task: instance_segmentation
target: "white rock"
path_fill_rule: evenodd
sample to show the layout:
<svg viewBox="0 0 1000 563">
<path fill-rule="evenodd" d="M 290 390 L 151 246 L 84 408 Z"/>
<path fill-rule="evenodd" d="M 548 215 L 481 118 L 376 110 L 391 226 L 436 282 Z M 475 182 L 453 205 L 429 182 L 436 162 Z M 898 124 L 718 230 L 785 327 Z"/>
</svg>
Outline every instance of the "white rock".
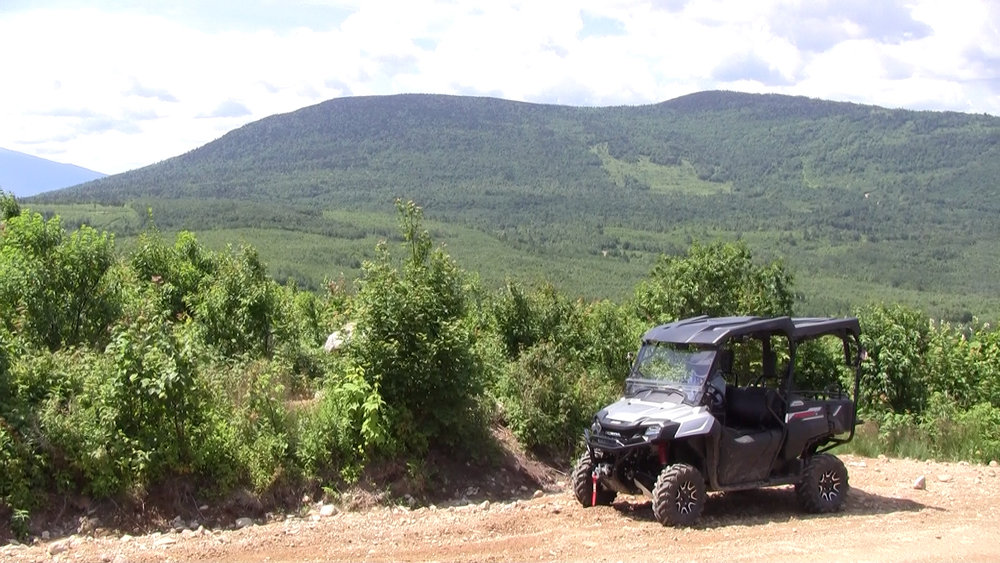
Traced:
<svg viewBox="0 0 1000 563">
<path fill-rule="evenodd" d="M 324 345 L 324 350 L 329 353 L 336 351 L 343 347 L 351 338 L 355 327 L 355 323 L 347 323 L 340 329 L 342 330 L 335 331 L 329 335 Z"/>
<path fill-rule="evenodd" d="M 938 481 L 946 483 L 949 482 L 953 481 L 953 477 L 949 474 L 942 474 L 937 477 Z"/>
<path fill-rule="evenodd" d="M 542 490 L 538 489 L 533 494 L 533 498 L 539 498 L 543 496 L 544 494 L 544 492 Z"/>
<path fill-rule="evenodd" d="M 997 460 L 991 460 L 988 465 L 990 466 L 988 467 L 998 467 L 998 465 L 1000 465 Z"/>
<path fill-rule="evenodd" d="M 252 519 L 247 517 L 238 518 L 235 522 L 236 529 L 240 529 L 255 525 Z"/>
<path fill-rule="evenodd" d="M 154 546 L 162 547 L 175 544 L 178 541 L 172 537 L 167 536 L 156 539 L 153 543 Z"/>
<path fill-rule="evenodd" d="M 56 542 L 50 545 L 48 551 L 50 555 L 56 555 L 68 551 L 70 547 L 70 542 L 67 540 L 64 541 Z"/>
<path fill-rule="evenodd" d="M 320 509 L 319 514 L 323 517 L 327 517 L 335 515 L 338 511 L 336 507 L 332 504 L 324 504 Z"/>
<path fill-rule="evenodd" d="M 915 480 L 913 484 L 913 488 L 919 490 L 926 490 L 926 480 L 925 476 L 920 476 Z"/>
<path fill-rule="evenodd" d="M 490 501 L 488 500 L 484 500 L 478 507 L 482 510 L 488 510 L 490 507 Z"/>
</svg>

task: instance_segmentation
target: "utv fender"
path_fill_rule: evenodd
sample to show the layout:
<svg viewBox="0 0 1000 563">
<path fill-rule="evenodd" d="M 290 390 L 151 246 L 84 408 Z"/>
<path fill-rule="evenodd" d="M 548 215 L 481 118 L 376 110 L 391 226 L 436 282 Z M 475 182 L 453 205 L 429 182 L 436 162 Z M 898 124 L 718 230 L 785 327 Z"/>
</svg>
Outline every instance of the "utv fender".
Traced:
<svg viewBox="0 0 1000 563">
<path fill-rule="evenodd" d="M 718 426 L 717 420 L 707 409 L 679 420 L 679 427 L 674 435 L 674 439 L 678 439 L 702 435 L 707 435 L 713 432 L 713 428 Z"/>
</svg>

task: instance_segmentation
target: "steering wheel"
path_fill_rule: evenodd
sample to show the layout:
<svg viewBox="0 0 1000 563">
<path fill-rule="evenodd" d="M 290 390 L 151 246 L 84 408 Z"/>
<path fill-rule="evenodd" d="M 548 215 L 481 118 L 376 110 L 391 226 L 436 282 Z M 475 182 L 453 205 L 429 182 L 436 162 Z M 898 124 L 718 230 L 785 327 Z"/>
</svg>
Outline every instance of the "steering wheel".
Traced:
<svg viewBox="0 0 1000 563">
<path fill-rule="evenodd" d="M 724 405 L 724 392 L 710 383 L 706 385 L 706 393 L 709 398 L 709 406 L 714 409 L 722 408 Z"/>
</svg>

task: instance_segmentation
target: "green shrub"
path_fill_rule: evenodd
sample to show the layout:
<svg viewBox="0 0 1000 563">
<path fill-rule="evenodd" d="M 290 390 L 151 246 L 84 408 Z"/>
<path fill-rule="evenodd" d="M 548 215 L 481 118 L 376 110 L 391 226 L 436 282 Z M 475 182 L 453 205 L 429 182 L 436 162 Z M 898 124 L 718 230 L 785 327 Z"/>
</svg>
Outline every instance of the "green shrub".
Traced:
<svg viewBox="0 0 1000 563">
<path fill-rule="evenodd" d="M 639 316 L 652 325 L 697 315 L 721 316 L 740 315 L 778 315 L 791 313 L 794 296 L 792 292 L 792 276 L 779 261 L 763 265 L 755 264 L 750 250 L 744 241 L 734 243 L 692 244 L 686 256 L 678 257 L 662 255 L 647 278 L 635 288 L 633 303 Z"/>
<path fill-rule="evenodd" d="M 25 358 L 18 366 L 22 390 L 31 398 L 34 405 L 31 427 L 37 429 L 36 441 L 43 446 L 50 464 L 51 483 L 59 490 L 85 493 L 97 496 L 114 495 L 146 480 L 149 460 L 148 452 L 141 448 L 135 437 L 121 433 L 115 422 L 119 414 L 110 379 L 114 370 L 109 357 L 91 351 L 40 352 Z"/>
<path fill-rule="evenodd" d="M 349 481 L 357 477 L 363 464 L 374 451 L 392 451 L 393 445 L 386 418 L 386 405 L 377 388 L 368 383 L 361 369 L 344 364 L 342 371 L 332 373 L 323 386 L 319 400 L 308 402 L 299 418 L 298 445 L 296 454 L 306 476 L 317 477 L 336 472 Z"/>
<path fill-rule="evenodd" d="M 629 368 L 629 353 L 636 350 L 642 333 L 647 329 L 637 318 L 630 314 L 630 309 L 606 300 L 589 304 L 582 313 L 583 327 L 583 346 L 582 355 L 584 364 L 591 370 L 597 370 L 606 381 L 621 383 L 627 375 Z"/>
<path fill-rule="evenodd" d="M 494 296 L 490 313 L 493 325 L 504 343 L 508 358 L 516 359 L 522 351 L 544 341 L 558 341 L 569 350 L 580 351 L 584 350 L 584 325 L 579 304 L 568 300 L 550 284 L 543 284 L 529 294 L 519 283 L 508 282 L 504 288 Z"/>
<path fill-rule="evenodd" d="M 22 213 L 4 220 L 4 228 L 0 233 L 0 321 L 9 332 L 21 334 L 28 342 L 55 350 L 61 347 L 84 344 L 102 345 L 106 342 L 107 328 L 120 311 L 116 289 L 105 282 L 106 274 L 115 262 L 113 237 L 84 225 L 67 236 L 57 216 L 46 221 L 39 213 Z"/>
<path fill-rule="evenodd" d="M 13 217 L 15 217 L 21 214 L 20 206 L 15 196 L 11 193 L 0 189 L 0 223 L 2 223 Z"/>
<path fill-rule="evenodd" d="M 245 246 L 236 251 L 232 250 L 217 255 L 214 271 L 203 279 L 194 300 L 195 319 L 206 343 L 216 348 L 226 357 L 236 357 L 247 354 L 253 357 L 269 356 L 273 351 L 273 332 L 278 321 L 277 317 L 280 311 L 279 287 L 267 277 L 266 268 L 253 248 Z"/>
<path fill-rule="evenodd" d="M 920 312 L 898 305 L 890 306 L 874 305 L 860 309 L 857 314 L 861 324 L 861 341 L 868 353 L 868 360 L 864 362 L 861 377 L 861 408 L 870 412 L 917 413 L 922 411 L 930 394 L 930 377 L 927 360 L 930 338 L 930 320 Z M 952 374 L 939 374 L 938 377 L 948 377 Z"/>
<path fill-rule="evenodd" d="M 216 265 L 215 255 L 199 244 L 194 234 L 185 231 L 178 234 L 172 247 L 168 246 L 157 230 L 151 229 L 140 234 L 137 242 L 129 257 L 129 263 L 138 281 L 147 284 L 151 283 L 160 286 L 159 296 L 162 300 L 162 307 L 168 311 L 171 318 L 178 319 L 193 316 L 194 299 L 203 280 L 215 271 Z"/>
<path fill-rule="evenodd" d="M 236 463 L 256 491 L 263 491 L 281 479 L 287 471 L 291 455 L 290 442 L 292 429 L 286 407 L 285 381 L 290 377 L 289 370 L 279 362 L 266 360 L 254 360 L 249 362 L 237 362 L 228 371 L 225 386 L 228 402 L 232 409 L 228 414 L 231 431 L 229 435 L 234 441 L 231 446 Z"/>
<path fill-rule="evenodd" d="M 985 327 L 977 335 L 977 339 L 969 346 L 970 362 L 975 369 L 976 393 L 977 402 L 987 403 L 1000 409 L 1000 328 L 991 329 Z"/>
<path fill-rule="evenodd" d="M 23 537 L 27 531 L 27 517 L 30 510 L 36 508 L 40 499 L 37 493 L 39 486 L 40 461 L 18 433 L 0 415 L 0 475 L 4 475 L 0 482 L 0 526 L 1 524 L 5 506 L 9 513 L 11 526 L 16 535 Z"/>
<path fill-rule="evenodd" d="M 403 448 L 416 453 L 425 452 L 431 442 L 451 447 L 472 444 L 472 437 L 481 435 L 483 429 L 483 412 L 477 399 L 483 390 L 482 366 L 475 354 L 474 321 L 467 313 L 467 288 L 462 272 L 443 250 L 431 251 L 431 238 L 420 226 L 421 210 L 412 203 L 399 205 L 402 229 L 409 253 L 400 270 L 395 265 L 385 243 L 378 245 L 376 260 L 365 262 L 354 307 L 358 327 L 348 351 L 362 369 L 369 386 L 378 389 L 385 403 L 393 434 Z"/>
<path fill-rule="evenodd" d="M 544 341 L 523 352 L 517 361 L 511 363 L 505 375 L 500 381 L 498 393 L 507 423 L 518 439 L 524 446 L 561 459 L 568 459 L 579 442 L 582 431 L 589 423 L 595 412 L 615 396 L 620 385 L 607 382 L 603 377 L 591 375 L 579 362 L 564 356 L 555 344 Z"/>
</svg>

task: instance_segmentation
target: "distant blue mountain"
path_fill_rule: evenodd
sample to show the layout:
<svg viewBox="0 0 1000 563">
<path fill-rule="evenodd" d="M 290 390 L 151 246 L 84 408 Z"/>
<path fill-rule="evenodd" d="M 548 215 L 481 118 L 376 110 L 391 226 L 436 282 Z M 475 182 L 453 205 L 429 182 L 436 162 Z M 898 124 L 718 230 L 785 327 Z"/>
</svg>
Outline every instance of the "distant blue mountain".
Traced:
<svg viewBox="0 0 1000 563">
<path fill-rule="evenodd" d="M 70 164 L 60 163 L 11 150 L 0 148 L 0 189 L 12 193 L 19 198 L 27 197 L 40 193 L 72 186 L 96 179 L 103 178 L 105 174 Z"/>
</svg>

